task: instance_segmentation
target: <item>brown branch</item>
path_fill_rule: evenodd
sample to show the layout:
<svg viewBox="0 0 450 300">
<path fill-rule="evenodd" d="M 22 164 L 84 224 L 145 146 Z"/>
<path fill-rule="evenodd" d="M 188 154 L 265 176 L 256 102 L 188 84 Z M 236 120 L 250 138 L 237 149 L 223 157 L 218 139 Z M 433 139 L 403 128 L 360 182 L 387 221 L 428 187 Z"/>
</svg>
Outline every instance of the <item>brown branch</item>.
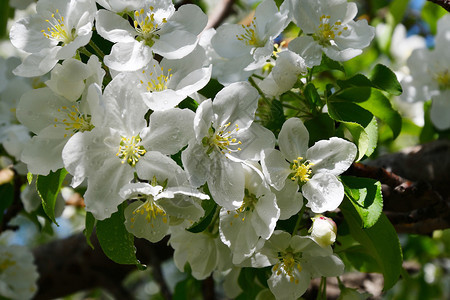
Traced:
<svg viewBox="0 0 450 300">
<path fill-rule="evenodd" d="M 235 12 L 233 8 L 233 3 L 234 5 L 235 0 L 222 0 L 214 9 L 210 15 L 208 17 L 208 22 L 205 29 L 212 28 L 216 28 L 224 22 L 227 17 Z"/>
<path fill-rule="evenodd" d="M 98 288 L 102 288 L 108 291 L 114 295 L 116 299 L 133 299 L 133 297 L 122 285 L 123 279 L 132 271 L 136 270 L 136 266 L 132 265 L 121 265 L 115 263 L 105 256 L 94 233 L 91 239 L 94 246 L 94 250 L 87 245 L 84 235 L 80 233 L 64 239 L 54 241 L 50 243 L 42 245 L 33 250 L 34 257 L 40 276 L 38 282 L 39 290 L 34 299 L 52 299 L 65 296 L 76 292 Z M 158 260 L 162 261 L 172 256 L 173 250 L 167 244 L 167 239 L 155 244 L 153 244 L 143 239 L 136 239 L 135 243 L 137 250 L 137 257 L 142 263 L 147 264 Z"/>
<path fill-rule="evenodd" d="M 363 177 L 375 179 L 382 183 L 382 188 L 384 207 L 384 211 L 398 232 L 422 234 L 429 234 L 438 229 L 450 228 L 450 187 L 449 183 L 450 173 L 450 140 L 441 140 L 407 149 L 398 153 L 383 156 L 366 164 L 354 163 L 344 175 Z"/>
</svg>

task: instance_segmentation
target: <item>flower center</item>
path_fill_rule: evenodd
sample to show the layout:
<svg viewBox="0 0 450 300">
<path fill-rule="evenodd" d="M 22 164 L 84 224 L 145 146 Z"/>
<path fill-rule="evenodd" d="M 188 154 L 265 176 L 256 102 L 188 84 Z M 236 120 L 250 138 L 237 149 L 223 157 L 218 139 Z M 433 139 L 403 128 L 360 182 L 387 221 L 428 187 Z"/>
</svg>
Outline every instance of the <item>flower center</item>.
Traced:
<svg viewBox="0 0 450 300">
<path fill-rule="evenodd" d="M 256 195 L 252 194 L 247 190 L 249 189 L 245 189 L 244 193 L 245 191 L 243 202 L 241 206 L 237 209 L 235 214 L 234 217 L 237 218 L 242 214 L 244 215 L 241 218 L 242 221 L 245 221 L 246 213 L 249 212 L 253 212 L 257 203 L 259 199 Z M 232 222 L 229 224 L 232 225 Z M 227 212 L 230 213 L 230 211 Z"/>
<path fill-rule="evenodd" d="M 64 114 L 64 118 L 54 118 L 54 123 L 55 121 L 54 127 L 63 126 L 66 131 L 71 131 L 70 136 L 77 132 L 83 132 L 92 130 L 95 127 L 90 122 L 91 119 L 90 116 L 83 115 L 75 105 L 73 105 L 70 107 L 64 106 L 60 109 L 56 110 L 61 113 Z M 69 134 L 64 134 L 65 139 Z"/>
<path fill-rule="evenodd" d="M 209 136 L 203 138 L 202 141 L 203 146 L 208 148 L 206 152 L 209 156 L 215 149 L 223 154 L 228 153 L 236 152 L 241 150 L 241 148 L 234 149 L 234 146 L 241 145 L 241 141 L 238 141 L 232 136 L 239 131 L 239 127 L 236 123 L 235 126 L 232 130 L 227 130 L 231 123 L 228 123 L 221 126 L 216 130 L 211 126 L 208 132 Z"/>
<path fill-rule="evenodd" d="M 164 72 L 163 67 L 160 68 L 155 65 L 153 65 L 153 71 L 149 73 L 148 73 L 144 70 L 143 69 L 142 73 L 145 79 L 144 80 L 140 80 L 140 83 L 144 86 L 145 86 L 148 92 L 157 92 L 165 90 L 168 88 L 168 85 L 173 74 L 169 73 L 173 70 L 169 69 L 167 71 L 167 75 L 164 75 Z"/>
<path fill-rule="evenodd" d="M 310 169 L 314 164 L 307 160 L 305 161 L 304 162 L 302 157 L 299 157 L 295 160 L 293 160 L 293 165 L 292 163 L 291 168 L 293 171 L 291 179 L 295 181 L 296 179 L 300 183 L 304 183 L 310 180 L 312 170 Z"/>
<path fill-rule="evenodd" d="M 134 26 L 140 37 L 141 37 L 146 41 L 149 46 L 152 46 L 154 42 L 153 39 L 157 39 L 160 37 L 155 33 L 160 30 L 162 24 L 167 23 L 166 17 L 159 21 L 155 19 L 154 8 L 153 6 L 150 6 L 149 9 L 142 9 L 139 11 L 136 10 L 134 13 Z"/>
<path fill-rule="evenodd" d="M 336 35 L 338 36 L 342 35 L 342 33 L 348 30 L 347 26 L 344 27 L 340 21 L 335 22 L 334 24 L 329 24 L 331 16 L 322 15 L 320 18 L 320 24 L 316 33 L 313 37 L 316 40 L 322 45 L 331 45 L 330 41 L 335 39 Z"/>
<path fill-rule="evenodd" d="M 45 30 L 41 30 L 45 37 L 49 39 L 58 41 L 62 45 L 68 44 L 73 41 L 75 37 L 74 34 L 75 29 L 69 31 L 64 22 L 64 17 L 59 14 L 58 8 L 56 11 L 56 15 L 54 14 L 51 15 L 51 19 L 44 20 L 50 25 L 47 28 L 47 33 Z"/>
<path fill-rule="evenodd" d="M 130 138 L 122 137 L 120 144 L 118 153 L 116 155 L 122 160 L 122 164 L 126 162 L 131 166 L 134 167 L 138 161 L 140 157 L 144 155 L 146 152 L 145 148 L 138 144 L 141 142 L 141 138 L 138 136 L 133 136 Z"/>
<path fill-rule="evenodd" d="M 450 89 L 450 74 L 448 69 L 446 69 L 446 70 L 440 73 L 436 74 L 435 79 L 436 80 L 438 84 L 440 89 L 443 90 Z"/>
<path fill-rule="evenodd" d="M 16 261 L 12 260 L 8 258 L 7 258 L 2 261 L 1 260 L 0 267 L 0 273 L 9 268 L 15 265 L 16 265 Z M 10 253 L 6 253 L 5 255 L 11 257 L 12 255 Z"/>
<path fill-rule="evenodd" d="M 259 42 L 259 40 L 256 33 L 256 29 L 255 18 L 253 18 L 252 22 L 248 25 L 243 25 L 242 23 L 242 28 L 244 29 L 244 33 L 236 35 L 236 38 L 240 41 L 244 42 L 246 45 L 251 46 L 258 46 Z"/>
<path fill-rule="evenodd" d="M 290 251 L 287 252 L 283 254 L 281 253 L 278 254 L 279 263 L 275 264 L 272 270 L 278 275 L 284 274 L 287 277 L 289 277 L 290 282 L 295 282 L 295 285 L 299 283 L 298 279 L 295 278 L 293 273 L 295 269 L 296 268 L 300 273 L 302 269 L 302 268 L 299 262 L 299 259 Z"/>
<path fill-rule="evenodd" d="M 133 215 L 144 215 L 145 213 L 145 218 L 152 228 L 154 228 L 153 220 L 154 220 L 160 216 L 161 216 L 164 223 L 167 223 L 167 219 L 165 210 L 159 205 L 154 201 L 153 196 L 148 196 L 146 197 L 146 201 L 136 209 L 133 211 Z M 135 216 L 130 219 L 133 224 L 135 221 Z"/>
</svg>

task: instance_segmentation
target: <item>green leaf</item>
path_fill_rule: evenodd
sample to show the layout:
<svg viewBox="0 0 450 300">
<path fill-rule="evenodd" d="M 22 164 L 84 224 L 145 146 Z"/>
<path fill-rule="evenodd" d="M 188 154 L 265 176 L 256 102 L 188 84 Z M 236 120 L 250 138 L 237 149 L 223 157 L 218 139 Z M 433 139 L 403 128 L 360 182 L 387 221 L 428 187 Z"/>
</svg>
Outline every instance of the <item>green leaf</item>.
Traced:
<svg viewBox="0 0 450 300">
<path fill-rule="evenodd" d="M 387 124 L 391 130 L 394 139 L 398 136 L 401 130 L 402 122 L 401 116 L 397 111 L 393 109 L 392 105 L 388 98 L 381 92 L 376 89 L 367 87 L 349 87 L 342 90 L 332 96 L 329 102 L 340 102 L 338 101 L 352 102 L 363 108 Z"/>
<path fill-rule="evenodd" d="M 436 35 L 437 31 L 437 20 L 438 20 L 442 17 L 448 13 L 445 9 L 438 5 L 429 1 L 426 1 L 421 11 L 421 17 L 429 26 L 430 31 L 432 35 Z"/>
<path fill-rule="evenodd" d="M 189 274 L 186 279 L 182 280 L 183 281 L 178 282 L 175 288 L 173 296 L 173 300 L 187 300 L 202 299 L 202 286 L 201 281 L 197 280 L 191 275 Z"/>
<path fill-rule="evenodd" d="M 328 109 L 328 113 L 333 120 L 340 122 L 345 126 L 351 134 L 355 143 L 358 148 L 358 155 L 357 160 L 360 160 L 366 153 L 370 155 L 374 150 L 368 147 L 375 144 L 377 137 L 373 135 L 374 130 L 373 126 L 374 118 L 372 114 L 354 103 L 330 101 L 327 103 Z"/>
<path fill-rule="evenodd" d="M 190 228 L 186 229 L 188 231 L 194 233 L 198 233 L 203 231 L 210 225 L 211 221 L 212 221 L 217 209 L 217 204 L 211 199 L 209 200 L 203 200 L 201 204 L 205 212 L 204 216 L 198 221 L 191 226 Z"/>
<path fill-rule="evenodd" d="M 271 102 L 270 107 L 270 114 L 267 122 L 265 122 L 264 126 L 268 129 L 272 131 L 275 135 L 277 135 L 281 129 L 286 119 L 283 108 L 282 104 L 278 99 L 277 101 L 276 99 Z"/>
<path fill-rule="evenodd" d="M 257 295 L 263 288 L 260 284 L 258 284 L 256 273 L 256 270 L 253 268 L 242 268 L 239 275 L 238 279 L 238 283 L 240 287 L 243 291 L 239 296 L 237 299 L 255 299 Z"/>
<path fill-rule="evenodd" d="M 39 195 L 42 200 L 42 205 L 45 212 L 52 222 L 59 226 L 55 218 L 55 206 L 57 197 L 61 189 L 62 183 L 68 172 L 64 168 L 55 172 L 51 172 L 46 176 L 37 175 L 36 184 L 37 191 Z"/>
<path fill-rule="evenodd" d="M 401 85 L 398 80 L 394 72 L 387 67 L 381 64 L 377 64 L 372 70 L 370 78 L 374 86 L 391 94 L 396 96 L 400 95 L 403 91 Z"/>
<path fill-rule="evenodd" d="M 110 218 L 103 220 L 98 220 L 97 223 L 96 233 L 101 247 L 108 258 L 119 264 L 133 264 L 140 265 L 140 263 L 136 257 L 136 249 L 134 245 L 134 236 L 126 230 L 124 223 L 125 222 L 124 211 L 124 204 L 118 206 L 118 210 L 116 213 L 112 214 Z"/>
<path fill-rule="evenodd" d="M 335 131 L 335 122 L 331 119 L 329 115 L 325 113 L 322 113 L 317 115 L 312 118 L 305 121 L 304 124 L 308 131 L 309 132 L 310 144 L 311 145 L 320 140 L 328 139 L 334 135 Z"/>
<path fill-rule="evenodd" d="M 350 233 L 364 248 L 367 254 L 371 255 L 376 261 L 384 278 L 384 290 L 390 289 L 398 281 L 402 268 L 402 253 L 401 248 L 396 231 L 385 215 L 382 213 L 377 222 L 371 228 L 362 228 L 362 221 L 359 214 L 349 200 L 345 198 L 340 207 L 340 208 L 349 227 Z"/>
<path fill-rule="evenodd" d="M 357 87 L 361 89 L 360 92 L 364 94 L 366 94 L 370 95 L 370 90 L 366 88 L 368 87 L 372 87 L 372 83 L 367 77 L 362 74 L 357 74 L 345 80 L 337 80 L 337 84 L 343 91 L 340 93 L 353 92 L 352 90 L 344 90 L 351 87 Z M 343 95 L 344 98 L 361 99 L 360 102 L 365 100 L 361 100 L 365 99 L 369 97 L 362 96 L 355 93 L 354 95 L 344 96 Z M 356 93 L 359 90 L 355 90 Z"/>
<path fill-rule="evenodd" d="M 393 135 L 394 140 L 400 133 L 402 125 L 402 118 L 400 114 L 395 110 L 393 108 L 388 98 L 386 97 L 379 91 L 372 89 L 371 97 L 365 102 L 358 103 L 358 105 L 371 112 L 375 116 L 387 124 L 391 130 Z"/>
<path fill-rule="evenodd" d="M 376 223 L 382 212 L 383 206 L 383 200 L 381 190 L 381 183 L 373 179 L 367 178 L 347 176 L 340 176 L 341 179 L 344 185 L 346 195 L 351 202 L 361 218 L 363 224 L 363 228 L 370 228 Z"/>
<path fill-rule="evenodd" d="M 401 22 L 403 18 L 409 2 L 409 0 L 394 0 L 396 1 L 392 1 L 389 10 L 394 20 L 393 29 L 396 25 Z"/>
<path fill-rule="evenodd" d="M 352 265 L 352 266 L 360 272 L 365 272 L 370 273 L 374 272 L 378 273 L 382 273 L 382 270 L 375 259 L 368 253 L 364 247 L 360 245 L 356 245 L 351 247 L 340 253 L 341 256 L 344 255 L 346 260 L 348 260 Z"/>
<path fill-rule="evenodd" d="M 4 215 L 4 211 L 8 208 L 10 207 L 13 202 L 14 198 L 14 188 L 12 184 L 10 183 L 5 183 L 7 184 L 0 185 L 0 222 L 1 224 Z"/>
<path fill-rule="evenodd" d="M 313 73 L 319 73 L 325 71 L 333 70 L 337 70 L 343 72 L 345 75 L 345 70 L 343 65 L 342 64 L 342 63 L 335 61 L 331 59 L 324 54 L 322 56 L 321 64 L 318 66 L 314 66 L 312 70 Z"/>
<path fill-rule="evenodd" d="M 0 2 L 0 39 L 1 39 L 7 36 L 7 24 L 10 13 L 10 11 L 9 0 L 3 0 L 1 1 Z"/>
<path fill-rule="evenodd" d="M 92 234 L 97 220 L 95 218 L 92 213 L 88 212 L 86 212 L 85 227 L 85 228 L 83 231 L 84 234 L 86 238 L 86 241 L 91 248 L 94 249 L 94 247 L 90 239 L 90 238 Z"/>
<path fill-rule="evenodd" d="M 318 93 L 316 88 L 313 83 L 308 83 L 305 88 L 304 91 L 304 95 L 306 99 L 309 103 L 310 105 L 308 106 L 312 107 L 315 107 L 321 105 L 321 99 L 319 94 Z"/>
</svg>

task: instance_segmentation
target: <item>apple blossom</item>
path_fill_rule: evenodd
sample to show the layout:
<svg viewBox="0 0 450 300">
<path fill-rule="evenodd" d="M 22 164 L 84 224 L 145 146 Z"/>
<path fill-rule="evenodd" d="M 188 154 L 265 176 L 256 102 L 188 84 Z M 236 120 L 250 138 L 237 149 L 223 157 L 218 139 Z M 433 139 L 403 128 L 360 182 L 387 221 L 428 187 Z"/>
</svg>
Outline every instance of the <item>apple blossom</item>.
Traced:
<svg viewBox="0 0 450 300">
<path fill-rule="evenodd" d="M 344 264 L 333 252 L 330 246 L 323 248 L 318 245 L 309 237 L 296 235 L 292 236 L 287 232 L 276 230 L 271 237 L 258 252 L 259 258 L 253 262 L 254 267 L 261 267 L 272 266 L 272 274 L 268 280 L 269 289 L 275 296 L 277 300 L 297 299 L 306 291 L 312 278 L 338 276 L 342 274 L 344 270 Z"/>
<path fill-rule="evenodd" d="M 56 64 L 60 60 L 67 59 L 75 55 L 77 49 L 85 45 L 90 41 L 92 34 L 92 30 L 96 9 L 94 0 L 63 0 L 59 1 L 43 0 L 39 0 L 36 6 L 37 14 L 18 20 L 11 29 L 10 34 L 11 42 L 15 47 L 30 54 L 24 59 L 23 63 L 14 70 L 14 74 L 25 77 L 40 76 L 50 71 Z"/>
<path fill-rule="evenodd" d="M 287 2 L 282 4 L 279 10 L 273 0 L 265 0 L 259 4 L 255 11 L 254 18 L 249 25 L 227 24 L 221 25 L 217 30 L 211 41 L 212 46 L 218 55 L 233 63 L 233 66 L 239 68 L 234 70 L 235 74 L 241 71 L 253 71 L 263 66 L 273 53 L 274 40 L 284 29 L 290 21 L 288 15 Z"/>
<path fill-rule="evenodd" d="M 182 152 L 182 161 L 188 175 L 191 184 L 198 187 L 207 182 L 214 201 L 225 209 L 233 210 L 240 207 L 244 198 L 244 176 L 242 161 L 249 160 L 258 160 L 261 149 L 274 147 L 274 136 L 270 131 L 260 125 L 253 122 L 259 96 L 257 90 L 247 83 L 240 82 L 232 84 L 222 89 L 216 96 L 214 101 L 208 100 L 201 103 L 196 112 L 194 122 L 195 138 L 190 141 L 187 149 Z"/>
<path fill-rule="evenodd" d="M 104 62 L 110 68 L 117 71 L 134 71 L 142 68 L 149 63 L 153 56 L 153 52 L 169 59 L 179 59 L 191 53 L 197 45 L 197 35 L 206 27 L 207 17 L 198 6 L 188 4 L 181 6 L 177 12 L 171 0 L 146 0 L 139 3 L 130 4 L 128 8 L 133 6 L 134 12 L 132 16 L 134 26 L 116 13 L 103 9 L 98 11 L 96 18 L 98 33 L 104 38 L 114 43 L 110 54 L 105 57 Z"/>
<path fill-rule="evenodd" d="M 323 52 L 330 58 L 337 61 L 346 61 L 362 53 L 362 49 L 369 45 L 374 36 L 375 30 L 373 27 L 368 25 L 367 20 L 352 21 L 357 13 L 357 6 L 354 2 L 347 3 L 347 0 L 289 0 L 291 7 L 294 22 L 302 29 L 306 36 L 301 36 L 296 38 L 289 43 L 289 49 L 297 53 L 304 58 L 307 66 L 312 67 L 320 64 Z"/>
<path fill-rule="evenodd" d="M 291 118 L 284 123 L 280 132 L 278 140 L 280 151 L 273 149 L 266 149 L 262 151 L 262 156 L 261 161 L 264 173 L 268 181 L 275 189 L 280 190 L 284 187 L 286 181 L 291 180 L 297 182 L 301 187 L 303 196 L 308 200 L 307 207 L 310 207 L 313 212 L 320 213 L 336 209 L 342 201 L 344 196 L 344 188 L 342 184 L 336 176 L 347 170 L 356 157 L 357 150 L 356 146 L 352 143 L 337 137 L 333 137 L 328 140 L 322 140 L 315 143 L 312 147 L 308 149 L 309 133 L 301 120 L 297 118 Z"/>
<path fill-rule="evenodd" d="M 122 75 L 117 76 L 109 83 L 100 99 L 101 107 L 103 108 L 102 123 L 89 132 L 84 133 L 78 132 L 69 140 L 63 150 L 62 156 L 66 170 L 74 176 L 72 185 L 77 186 L 87 176 L 88 188 L 85 194 L 86 210 L 92 212 L 97 219 L 103 219 L 108 217 L 117 210 L 117 205 L 124 201 L 119 194 L 120 189 L 134 178 L 134 171 L 139 175 L 146 168 L 156 169 L 165 167 L 165 161 L 160 159 L 161 154 L 170 155 L 177 153 L 193 135 L 192 124 L 193 114 L 190 110 L 173 109 L 162 112 L 155 112 L 151 115 L 148 127 L 144 116 L 148 110 L 142 101 L 135 101 L 139 96 L 135 88 L 129 84 L 128 80 Z M 105 178 L 108 179 L 109 184 L 105 184 Z"/>
</svg>

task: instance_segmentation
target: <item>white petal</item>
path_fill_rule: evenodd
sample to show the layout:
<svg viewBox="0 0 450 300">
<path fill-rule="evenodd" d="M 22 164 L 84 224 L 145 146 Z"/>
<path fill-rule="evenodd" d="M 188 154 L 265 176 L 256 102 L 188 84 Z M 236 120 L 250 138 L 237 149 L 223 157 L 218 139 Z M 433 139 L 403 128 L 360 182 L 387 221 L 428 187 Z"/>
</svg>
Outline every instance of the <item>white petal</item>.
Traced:
<svg viewBox="0 0 450 300">
<path fill-rule="evenodd" d="M 154 52 L 168 59 L 178 59 L 183 57 L 187 55 L 192 52 L 195 48 L 197 44 L 197 35 L 193 34 L 186 31 L 176 30 L 178 31 L 173 31 L 160 36 L 160 38 L 156 40 L 152 48 Z"/>
<path fill-rule="evenodd" d="M 344 195 L 344 188 L 342 184 L 336 177 L 336 176 L 329 173 L 318 173 L 313 176 L 302 188 L 302 193 L 304 197 L 308 200 L 307 207 L 310 207 L 313 212 L 318 213 L 322 213 L 328 211 L 333 211 L 339 206 L 343 199 Z"/>
<path fill-rule="evenodd" d="M 276 194 L 277 204 L 280 210 L 280 220 L 284 220 L 288 219 L 299 212 L 303 205 L 303 198 L 302 194 L 298 190 L 298 184 L 291 180 L 286 180 L 284 187 L 279 191 L 274 190 L 275 196 Z"/>
<path fill-rule="evenodd" d="M 307 268 L 313 278 L 322 277 L 320 276 L 329 277 L 334 277 L 342 275 L 344 271 L 344 264 L 341 259 L 336 256 L 338 255 L 331 255 L 329 256 L 321 256 L 309 257 L 305 259 L 304 267 Z"/>
<path fill-rule="evenodd" d="M 293 268 L 293 281 L 282 273 L 279 275 L 274 271 L 272 271 L 272 275 L 268 280 L 269 287 L 271 291 L 275 296 L 277 300 L 284 300 L 297 299 L 304 294 L 308 287 L 311 279 L 311 275 L 305 270 L 303 270 L 300 273 L 297 268 Z"/>
<path fill-rule="evenodd" d="M 138 212 L 134 213 L 136 209 L 144 203 L 140 201 L 136 201 L 129 205 L 125 210 L 124 214 L 126 219 L 124 223 L 127 231 L 131 233 L 135 236 L 139 238 L 144 238 L 153 243 L 160 241 L 168 233 L 169 227 L 167 217 L 159 214 L 154 217 L 151 217 L 151 221 L 147 220 L 147 215 Z M 152 212 L 145 212 L 148 213 Z"/>
<path fill-rule="evenodd" d="M 207 180 L 209 189 L 214 200 L 217 204 L 229 210 L 234 210 L 241 206 L 244 196 L 244 172 L 240 163 L 233 162 L 223 156 L 220 158 L 214 159 L 210 168 L 210 172 Z"/>
<path fill-rule="evenodd" d="M 187 145 L 188 141 L 194 137 L 194 131 L 193 127 L 194 113 L 188 109 L 183 109 L 174 108 L 164 111 L 156 111 L 150 116 L 149 133 L 147 136 L 143 137 L 143 144 L 147 150 L 158 151 L 165 154 L 171 155 L 176 153 L 181 150 L 181 148 Z"/>
<path fill-rule="evenodd" d="M 209 176 L 210 176 L 211 160 L 206 154 L 203 145 L 196 143 L 193 139 L 189 144 L 187 148 L 182 152 L 182 159 L 183 165 L 188 175 L 190 183 L 194 186 L 198 187 L 204 184 Z"/>
<path fill-rule="evenodd" d="M 54 127 L 50 126 L 45 129 L 38 135 L 33 137 L 23 150 L 21 160 L 28 165 L 28 171 L 34 174 L 47 175 L 51 171 L 55 172 L 57 170 L 63 167 L 62 151 L 68 139 L 59 137 L 52 134 L 56 131 Z"/>
<path fill-rule="evenodd" d="M 101 220 L 105 219 L 111 216 L 111 214 L 117 211 L 117 206 L 124 201 L 119 195 L 119 192 L 122 187 L 133 179 L 133 169 L 127 164 L 121 164 L 121 161 L 116 157 L 112 157 L 105 161 L 102 167 L 96 171 L 95 175 L 89 176 L 88 179 L 88 188 L 84 196 L 84 198 L 86 205 L 86 210 L 92 213 L 96 219 Z"/>
<path fill-rule="evenodd" d="M 246 258 L 250 257 L 254 251 L 259 237 L 256 233 L 252 225 L 251 221 L 247 219 L 243 220 L 242 219 L 243 214 L 237 214 L 233 211 L 228 211 L 222 207 L 220 214 L 220 224 L 219 231 L 222 242 L 228 246 L 233 254 L 233 264 L 239 264 Z"/>
<path fill-rule="evenodd" d="M 109 55 L 105 55 L 104 62 L 108 67 L 117 71 L 135 71 L 144 67 L 150 61 L 152 57 L 152 53 L 151 49 L 142 42 L 132 41 L 134 42 L 121 42 L 114 44 Z"/>
<path fill-rule="evenodd" d="M 287 160 L 291 162 L 299 157 L 303 157 L 305 155 L 308 148 L 309 134 L 306 128 L 301 120 L 297 118 L 289 118 L 283 125 L 278 137 L 278 141 L 281 152 Z"/>
<path fill-rule="evenodd" d="M 138 182 L 136 183 L 130 183 L 125 185 L 120 189 L 119 194 L 124 200 L 129 199 L 131 199 L 140 195 L 150 195 L 155 196 L 159 194 L 162 190 L 162 186 L 153 186 L 147 183 L 142 182 Z"/>
<path fill-rule="evenodd" d="M 187 176 L 181 167 L 171 158 L 156 151 L 147 151 L 144 156 L 140 158 L 135 168 L 138 175 L 140 179 L 147 180 L 151 181 L 155 176 L 159 184 L 163 184 L 163 183 L 167 178 L 167 183 L 169 187 L 174 186 L 179 186 L 185 184 L 188 180 Z"/>
<path fill-rule="evenodd" d="M 262 151 L 261 156 L 261 163 L 264 175 L 271 186 L 280 191 L 284 186 L 287 180 L 289 175 L 292 171 L 289 166 L 289 164 L 279 150 L 272 149 L 267 149 Z"/>
<path fill-rule="evenodd" d="M 305 61 L 306 66 L 310 68 L 314 66 L 320 65 L 322 56 L 322 47 L 310 36 L 300 36 L 291 41 L 288 46 L 288 49 L 296 53 L 302 57 Z"/>
<path fill-rule="evenodd" d="M 213 102 L 213 108 L 214 112 L 217 116 L 216 122 L 218 126 L 226 124 L 230 121 L 231 126 L 238 125 L 240 131 L 249 128 L 254 119 L 254 115 L 258 104 L 259 95 L 256 89 L 246 82 L 242 82 L 238 83 L 234 83 L 222 89 L 216 96 Z"/>
<path fill-rule="evenodd" d="M 96 29 L 99 35 L 108 40 L 115 43 L 122 42 L 133 42 L 136 31 L 131 26 L 127 20 L 123 18 L 116 14 L 106 10 L 101 9 L 97 12 L 96 17 Z"/>
<path fill-rule="evenodd" d="M 275 137 L 271 131 L 261 125 L 257 123 L 252 123 L 250 127 L 246 130 L 239 131 L 235 136 L 237 140 L 243 142 L 240 146 L 242 150 L 229 154 L 229 156 L 232 156 L 242 160 L 247 160 L 258 161 L 260 158 L 260 154 L 261 150 L 266 149 L 270 149 L 274 148 L 275 142 Z"/>
<path fill-rule="evenodd" d="M 328 140 L 321 140 L 315 143 L 306 153 L 306 159 L 309 160 L 312 165 L 311 170 L 312 168 L 313 173 L 320 172 L 326 172 L 335 175 L 339 175 L 349 168 L 356 156 L 357 150 L 356 146 L 352 143 L 346 140 L 337 137 L 333 137 Z"/>
<path fill-rule="evenodd" d="M 445 90 L 438 95 L 433 97 L 432 104 L 430 112 L 430 116 L 433 123 L 437 129 L 441 130 L 445 130 L 450 128 L 450 90 Z"/>
</svg>

